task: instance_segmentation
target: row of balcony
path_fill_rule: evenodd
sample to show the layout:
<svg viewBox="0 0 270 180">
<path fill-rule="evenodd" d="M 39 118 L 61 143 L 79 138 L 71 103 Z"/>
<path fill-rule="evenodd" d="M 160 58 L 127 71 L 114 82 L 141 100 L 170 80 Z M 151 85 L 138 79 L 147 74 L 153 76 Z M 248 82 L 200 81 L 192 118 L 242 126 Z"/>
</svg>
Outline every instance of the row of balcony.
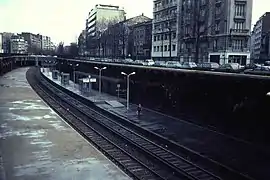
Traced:
<svg viewBox="0 0 270 180">
<path fill-rule="evenodd" d="M 178 16 L 175 14 L 174 15 L 170 15 L 166 16 L 156 19 L 153 20 L 154 23 L 157 23 L 170 20 L 174 19 Z"/>
<path fill-rule="evenodd" d="M 243 36 L 249 36 L 250 34 L 249 29 L 230 29 L 230 35 Z M 170 30 L 171 29 L 165 28 L 163 29 L 155 29 L 154 28 L 153 33 L 162 33 L 169 32 Z M 176 27 L 172 27 L 171 30 L 171 31 L 175 31 L 176 31 Z"/>
<path fill-rule="evenodd" d="M 155 29 L 154 28 L 153 33 L 157 34 L 155 33 L 165 33 L 171 31 L 176 31 L 177 28 L 176 27 L 173 27 L 169 28 L 159 29 Z"/>
<path fill-rule="evenodd" d="M 177 2 L 173 2 L 171 3 L 167 3 L 169 4 L 162 5 L 158 7 L 154 7 L 153 11 L 156 12 L 161 11 L 168 8 L 177 7 Z"/>
</svg>

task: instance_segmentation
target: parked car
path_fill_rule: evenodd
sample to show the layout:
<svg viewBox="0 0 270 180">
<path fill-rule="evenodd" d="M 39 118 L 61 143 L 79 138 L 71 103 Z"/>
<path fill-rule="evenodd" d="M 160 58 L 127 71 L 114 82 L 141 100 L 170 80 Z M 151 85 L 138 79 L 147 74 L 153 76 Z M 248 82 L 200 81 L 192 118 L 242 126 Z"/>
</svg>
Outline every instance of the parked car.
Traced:
<svg viewBox="0 0 270 180">
<path fill-rule="evenodd" d="M 203 62 L 205 63 L 201 63 L 197 64 L 197 69 L 206 70 L 214 70 L 219 68 L 221 66 L 217 63 L 213 62 Z"/>
<path fill-rule="evenodd" d="M 170 61 L 166 62 L 166 67 L 173 68 L 181 68 L 182 66 L 180 62 L 176 61 Z"/>
<path fill-rule="evenodd" d="M 133 63 L 135 61 L 131 60 L 133 59 L 127 58 L 126 59 L 125 58 L 123 62 L 129 64 L 129 63 Z"/>
<path fill-rule="evenodd" d="M 154 66 L 161 67 L 166 67 L 166 62 L 164 61 L 155 61 Z"/>
<path fill-rule="evenodd" d="M 236 72 L 241 71 L 241 65 L 238 63 L 229 63 L 221 65 L 219 69 L 217 69 L 221 71 L 232 72 Z"/>
<path fill-rule="evenodd" d="M 182 67 L 182 68 L 191 69 L 198 67 L 196 66 L 198 65 L 194 62 L 183 62 Z"/>
<path fill-rule="evenodd" d="M 152 66 L 156 63 L 151 59 L 147 59 L 146 61 L 145 59 L 144 65 L 148 66 Z"/>
<path fill-rule="evenodd" d="M 133 64 L 140 65 L 144 65 L 144 62 L 141 60 L 135 60 Z"/>
</svg>

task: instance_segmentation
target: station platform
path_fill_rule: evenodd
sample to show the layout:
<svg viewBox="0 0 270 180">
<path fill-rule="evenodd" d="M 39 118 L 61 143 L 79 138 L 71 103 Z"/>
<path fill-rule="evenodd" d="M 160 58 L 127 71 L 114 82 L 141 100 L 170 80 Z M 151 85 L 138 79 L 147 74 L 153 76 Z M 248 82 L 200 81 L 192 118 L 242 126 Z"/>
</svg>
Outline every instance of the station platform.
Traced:
<svg viewBox="0 0 270 180">
<path fill-rule="evenodd" d="M 126 100 L 104 93 L 100 97 L 98 91 L 91 89 L 90 96 L 85 96 L 80 93 L 77 83 L 74 85 L 73 81 L 69 81 L 69 85 L 62 86 L 59 80 L 53 80 L 51 72 L 44 72 L 43 74 L 49 79 L 55 83 L 93 102 L 98 106 L 109 112 L 114 114 L 121 118 L 134 123 L 144 128 L 162 136 L 187 148 L 211 159 L 234 169 L 239 172 L 241 172 L 257 179 L 264 180 L 270 179 L 270 175 L 268 171 L 270 167 L 270 150 L 266 147 L 259 147 L 248 142 L 206 128 L 177 118 L 172 117 L 162 113 L 142 107 L 142 114 L 139 118 L 136 113 L 138 105 L 130 103 L 128 112 L 126 109 Z M 125 106 L 114 107 L 105 101 L 117 101 Z"/>
<path fill-rule="evenodd" d="M 28 68 L 21 68 L 12 71 L 0 77 L 0 180 L 80 180 L 129 180 L 131 179 L 100 152 L 83 138 L 42 101 L 40 97 L 32 90 L 26 79 L 26 72 Z"/>
</svg>

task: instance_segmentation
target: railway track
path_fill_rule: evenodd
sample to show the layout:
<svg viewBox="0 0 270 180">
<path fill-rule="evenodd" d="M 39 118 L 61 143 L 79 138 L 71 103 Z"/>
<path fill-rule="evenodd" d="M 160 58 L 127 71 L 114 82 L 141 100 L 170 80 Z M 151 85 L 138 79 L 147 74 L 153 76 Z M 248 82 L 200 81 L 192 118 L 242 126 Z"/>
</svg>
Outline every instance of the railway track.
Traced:
<svg viewBox="0 0 270 180">
<path fill-rule="evenodd" d="M 63 118 L 81 134 L 101 151 L 122 169 L 129 175 L 135 179 L 155 180 L 153 179 L 168 179 L 162 177 L 153 170 L 151 168 L 156 166 L 150 162 L 146 163 L 142 161 L 143 157 L 138 158 L 130 152 L 134 152 L 131 148 L 124 145 L 119 142 L 119 144 L 113 143 L 118 140 L 116 139 L 112 142 L 112 138 L 108 138 L 107 133 L 106 135 L 102 134 L 95 129 L 91 127 L 88 123 L 85 123 L 85 119 L 89 119 L 86 117 L 78 116 L 79 112 L 74 108 L 61 100 L 52 94 L 51 94 L 44 90 L 44 87 L 41 86 L 34 77 L 34 71 L 31 70 L 27 72 L 27 79 L 31 86 L 43 100 L 44 100 Z M 159 173 L 163 173 L 161 168 Z"/>
<path fill-rule="evenodd" d="M 67 104 L 68 104 L 72 111 L 78 111 L 88 117 L 89 119 L 85 121 L 83 119 L 79 119 L 84 122 L 82 123 L 88 124 L 90 119 L 94 120 L 100 127 L 95 126 L 95 129 L 104 134 L 108 132 L 112 133 L 115 136 L 122 138 L 122 141 L 125 141 L 125 146 L 129 146 L 133 148 L 137 152 L 142 154 L 146 154 L 145 158 L 154 162 L 151 164 L 155 163 L 155 162 L 161 166 L 156 169 L 150 167 L 151 170 L 155 172 L 155 174 L 164 179 L 181 179 L 204 180 L 209 180 L 222 179 L 207 171 L 188 161 L 184 158 L 149 140 L 133 131 L 114 121 L 106 117 L 100 113 L 92 109 L 75 99 L 69 96 L 50 84 L 44 79 L 40 79 L 41 84 L 56 95 L 62 101 Z M 91 122 L 91 127 L 93 127 L 93 122 Z M 108 133 L 105 137 L 110 137 Z"/>
</svg>

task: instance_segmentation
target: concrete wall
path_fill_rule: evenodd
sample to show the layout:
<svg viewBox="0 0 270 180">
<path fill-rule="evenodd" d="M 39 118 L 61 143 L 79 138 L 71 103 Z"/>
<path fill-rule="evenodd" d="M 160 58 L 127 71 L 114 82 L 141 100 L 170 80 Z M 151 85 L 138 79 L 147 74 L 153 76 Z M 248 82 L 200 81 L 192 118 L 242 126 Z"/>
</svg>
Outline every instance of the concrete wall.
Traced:
<svg viewBox="0 0 270 180">
<path fill-rule="evenodd" d="M 270 77 L 263 78 L 247 76 L 219 75 L 212 74 L 177 72 L 158 70 L 150 70 L 141 68 L 117 66 L 111 66 L 107 65 L 107 70 L 103 71 L 103 75 L 112 79 L 103 82 L 103 91 L 116 95 L 116 78 L 121 83 L 121 87 L 125 90 L 125 79 L 120 73 L 123 71 L 128 73 L 134 71 L 137 73 L 131 79 L 131 91 L 130 98 L 133 103 L 141 103 L 144 107 L 148 107 L 154 109 L 191 121 L 198 123 L 202 123 L 213 126 L 226 127 L 228 131 L 249 131 L 256 125 L 257 131 L 252 132 L 252 137 L 266 132 L 267 128 L 270 124 L 268 118 L 268 110 L 270 106 L 269 98 L 265 95 L 270 91 Z M 87 72 L 93 74 L 98 74 L 94 67 L 98 64 L 84 64 L 80 66 L 79 71 Z M 67 72 L 71 71 L 70 67 L 64 65 L 60 68 Z"/>
</svg>

